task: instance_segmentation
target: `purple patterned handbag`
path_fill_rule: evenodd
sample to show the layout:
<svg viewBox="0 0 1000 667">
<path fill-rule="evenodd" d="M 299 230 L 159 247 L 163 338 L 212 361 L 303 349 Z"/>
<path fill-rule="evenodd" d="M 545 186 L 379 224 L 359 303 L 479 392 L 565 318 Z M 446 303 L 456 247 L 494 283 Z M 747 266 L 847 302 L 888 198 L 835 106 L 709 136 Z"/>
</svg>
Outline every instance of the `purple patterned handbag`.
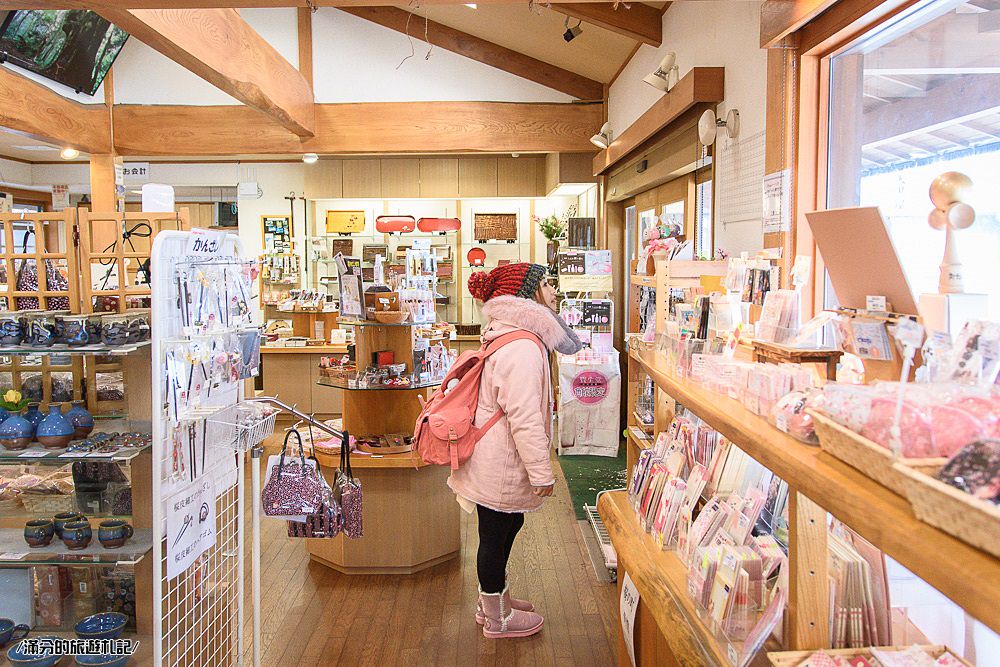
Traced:
<svg viewBox="0 0 1000 667">
<path fill-rule="evenodd" d="M 310 538 L 333 538 L 340 534 L 343 522 L 343 517 L 338 502 L 334 499 L 333 491 L 320 473 L 319 478 L 324 490 L 324 499 L 318 511 L 306 517 L 306 522 L 287 520 L 287 537 Z"/>
<path fill-rule="evenodd" d="M 306 464 L 301 437 L 295 428 L 288 430 L 285 438 L 278 465 L 272 467 L 270 475 L 261 493 L 262 508 L 266 516 L 284 516 L 311 515 L 319 510 L 324 498 L 324 484 L 320 481 L 318 469 Z M 293 433 L 297 437 L 299 448 L 299 461 L 292 461 L 286 464 L 285 457 L 289 439 Z"/>
<path fill-rule="evenodd" d="M 66 292 L 68 296 L 48 297 L 46 301 L 47 310 L 70 310 L 68 294 L 69 290 L 68 281 L 53 264 L 51 260 L 43 259 L 46 275 L 46 292 Z M 16 272 L 15 290 L 23 292 L 39 292 L 38 271 L 36 261 L 23 259 Z M 18 297 L 14 300 L 16 309 L 25 310 L 32 310 L 40 308 L 40 301 L 38 297 Z M 25 236 L 21 253 L 26 254 L 28 250 L 28 238 L 35 233 L 31 230 Z"/>
<path fill-rule="evenodd" d="M 350 461 L 350 448 L 349 444 L 350 440 L 349 435 L 345 432 L 341 447 L 341 461 L 334 480 L 334 496 L 339 502 L 343 518 L 343 534 L 349 538 L 358 538 L 363 536 L 362 492 L 360 480 L 354 477 Z"/>
</svg>

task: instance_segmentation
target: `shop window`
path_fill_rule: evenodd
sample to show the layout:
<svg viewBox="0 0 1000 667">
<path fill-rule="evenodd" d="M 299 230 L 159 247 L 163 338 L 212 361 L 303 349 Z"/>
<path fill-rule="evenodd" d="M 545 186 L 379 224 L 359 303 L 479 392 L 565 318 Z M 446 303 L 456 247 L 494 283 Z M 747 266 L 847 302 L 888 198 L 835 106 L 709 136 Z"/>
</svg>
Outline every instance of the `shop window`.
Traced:
<svg viewBox="0 0 1000 667">
<path fill-rule="evenodd" d="M 976 224 L 956 235 L 965 271 L 965 291 L 990 295 L 990 318 L 1000 317 L 1000 203 L 994 192 L 1000 177 L 1000 33 L 989 30 L 983 18 L 990 13 L 974 4 L 949 0 L 922 4 L 914 11 L 879 28 L 831 59 L 827 201 L 828 208 L 876 204 L 883 214 L 914 293 L 936 292 L 945 234 L 930 228 L 926 220 L 931 207 L 927 192 L 930 182 L 943 171 L 961 171 L 974 181 Z M 832 296 L 827 289 L 826 304 L 832 306 Z"/>
<path fill-rule="evenodd" d="M 830 57 L 827 155 L 826 207 L 879 206 L 915 295 L 938 290 L 939 266 L 944 251 L 944 234 L 928 226 L 930 182 L 944 171 L 960 171 L 974 181 L 975 225 L 956 234 L 965 271 L 965 291 L 989 294 L 991 319 L 1000 319 L 1000 200 L 995 193 L 1000 174 L 1000 35 L 983 19 L 991 11 L 974 3 L 939 0 L 917 4 L 912 10 L 888 21 Z M 1000 637 L 978 623 L 972 623 L 958 605 L 952 603 L 899 564 L 889 560 L 890 604 L 933 643 L 947 644 L 983 658 L 1000 656 Z M 835 296 L 827 279 L 823 298 L 825 307 L 835 306 Z M 913 637 L 898 635 L 896 643 L 907 644 Z"/>
</svg>

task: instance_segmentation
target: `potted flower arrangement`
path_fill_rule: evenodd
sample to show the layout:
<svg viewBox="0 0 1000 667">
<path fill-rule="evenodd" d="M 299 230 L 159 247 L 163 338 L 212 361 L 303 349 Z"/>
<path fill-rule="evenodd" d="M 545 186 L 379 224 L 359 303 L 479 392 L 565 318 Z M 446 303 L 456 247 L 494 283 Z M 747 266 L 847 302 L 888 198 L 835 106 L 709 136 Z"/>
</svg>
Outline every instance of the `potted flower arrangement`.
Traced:
<svg viewBox="0 0 1000 667">
<path fill-rule="evenodd" d="M 537 216 L 533 216 L 533 220 L 547 240 L 547 262 L 550 266 L 554 264 L 556 260 L 559 246 L 559 240 L 563 237 L 565 230 L 565 224 L 554 215 L 551 215 L 545 218 L 540 218 Z"/>
<path fill-rule="evenodd" d="M 30 421 L 23 418 L 20 414 L 29 402 L 28 398 L 22 396 L 21 392 L 11 389 L 4 393 L 0 402 L 0 445 L 9 450 L 17 450 L 26 448 L 30 443 L 34 434 L 34 428 Z"/>
</svg>

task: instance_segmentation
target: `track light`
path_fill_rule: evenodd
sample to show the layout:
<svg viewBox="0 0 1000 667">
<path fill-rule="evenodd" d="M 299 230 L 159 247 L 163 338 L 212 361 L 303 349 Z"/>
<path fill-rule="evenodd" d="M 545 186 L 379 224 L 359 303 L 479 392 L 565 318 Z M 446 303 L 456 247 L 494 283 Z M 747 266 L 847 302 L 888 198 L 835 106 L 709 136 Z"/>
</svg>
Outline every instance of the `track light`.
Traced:
<svg viewBox="0 0 1000 667">
<path fill-rule="evenodd" d="M 314 164 L 319 160 L 319 156 L 315 153 L 307 153 L 302 155 L 302 161 L 306 164 Z"/>
<path fill-rule="evenodd" d="M 657 69 L 643 78 L 643 81 L 663 92 L 669 92 L 670 88 L 675 84 L 678 77 L 679 68 L 676 64 L 676 53 L 672 51 L 668 51 L 665 55 Z"/>
<path fill-rule="evenodd" d="M 612 128 L 610 122 L 605 122 L 598 133 L 594 135 L 590 138 L 591 143 L 602 149 L 607 149 L 612 140 Z"/>
<path fill-rule="evenodd" d="M 79 157 L 80 153 L 77 149 L 68 147 L 61 150 L 60 154 L 62 159 L 67 160 L 71 160 Z"/>
<path fill-rule="evenodd" d="M 569 22 L 569 17 L 566 17 L 564 24 L 566 30 L 563 35 L 563 39 L 567 42 L 570 42 L 582 33 L 582 20 L 580 20 L 576 26 L 570 27 Z"/>
</svg>

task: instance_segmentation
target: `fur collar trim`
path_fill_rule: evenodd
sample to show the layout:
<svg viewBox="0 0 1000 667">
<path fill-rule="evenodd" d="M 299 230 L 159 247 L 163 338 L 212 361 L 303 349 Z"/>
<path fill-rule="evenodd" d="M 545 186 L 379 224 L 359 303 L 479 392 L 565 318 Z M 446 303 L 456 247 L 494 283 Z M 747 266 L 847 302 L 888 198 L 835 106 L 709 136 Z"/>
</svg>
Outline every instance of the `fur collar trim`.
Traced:
<svg viewBox="0 0 1000 667">
<path fill-rule="evenodd" d="M 533 300 L 513 296 L 504 295 L 491 298 L 483 306 L 483 314 L 489 321 L 492 328 L 497 322 L 528 331 L 537 335 L 548 349 L 555 349 L 563 339 L 565 334 L 555 314 L 547 307 Z"/>
</svg>

